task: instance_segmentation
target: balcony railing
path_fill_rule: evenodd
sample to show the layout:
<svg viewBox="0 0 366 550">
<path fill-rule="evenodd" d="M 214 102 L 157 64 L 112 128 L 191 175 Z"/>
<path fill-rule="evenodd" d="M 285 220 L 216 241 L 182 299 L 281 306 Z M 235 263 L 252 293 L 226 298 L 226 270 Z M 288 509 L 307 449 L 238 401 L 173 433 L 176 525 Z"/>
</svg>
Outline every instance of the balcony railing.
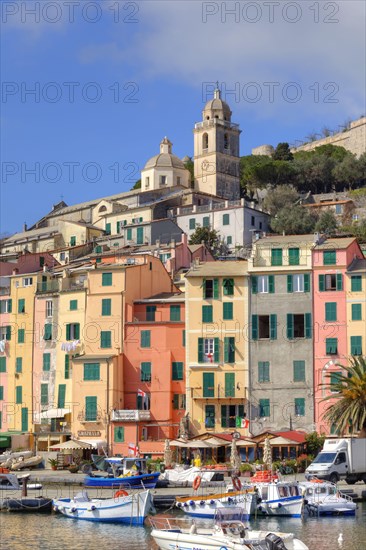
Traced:
<svg viewBox="0 0 366 550">
<path fill-rule="evenodd" d="M 80 412 L 79 412 L 77 417 L 80 422 L 83 423 L 101 422 L 103 419 L 103 414 L 99 412 L 95 413 L 91 412 L 86 413 L 86 411 L 82 411 Z"/>
<path fill-rule="evenodd" d="M 199 122 L 195 124 L 195 129 L 207 128 L 212 127 L 216 125 L 225 126 L 223 127 L 235 129 L 239 128 L 239 124 L 233 123 L 229 121 L 224 120 L 216 118 L 211 119 L 203 121 L 204 122 Z"/>
<path fill-rule="evenodd" d="M 151 412 L 148 410 L 113 410 L 111 416 L 111 421 L 135 422 L 138 421 L 150 421 L 151 417 Z"/>
<path fill-rule="evenodd" d="M 37 283 L 37 293 L 42 293 L 57 292 L 59 289 L 59 281 L 57 280 L 52 280 L 50 281 Z"/>
<path fill-rule="evenodd" d="M 54 424 L 53 423 L 49 424 L 44 424 L 36 425 L 35 431 L 36 433 L 41 435 L 56 434 L 67 434 L 71 433 L 71 424 L 65 422 L 59 421 Z"/>
</svg>

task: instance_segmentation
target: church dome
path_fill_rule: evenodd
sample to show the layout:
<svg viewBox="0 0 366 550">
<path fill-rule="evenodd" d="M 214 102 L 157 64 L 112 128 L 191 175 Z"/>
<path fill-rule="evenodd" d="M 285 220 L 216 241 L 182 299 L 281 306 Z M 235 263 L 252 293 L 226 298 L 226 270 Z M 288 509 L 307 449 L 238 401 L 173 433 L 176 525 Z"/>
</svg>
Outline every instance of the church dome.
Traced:
<svg viewBox="0 0 366 550">
<path fill-rule="evenodd" d="M 178 157 L 171 152 L 172 148 L 172 143 L 165 137 L 162 141 L 160 145 L 160 154 L 156 155 L 149 159 L 145 165 L 144 169 L 149 169 L 157 167 L 166 168 L 176 168 L 185 169 L 184 162 Z"/>
<path fill-rule="evenodd" d="M 214 98 L 208 101 L 205 106 L 203 112 L 203 118 L 207 120 L 207 117 L 213 118 L 215 116 L 222 119 L 230 121 L 232 113 L 230 108 L 228 104 L 221 99 L 221 95 L 220 91 L 217 87 L 214 92 Z"/>
</svg>

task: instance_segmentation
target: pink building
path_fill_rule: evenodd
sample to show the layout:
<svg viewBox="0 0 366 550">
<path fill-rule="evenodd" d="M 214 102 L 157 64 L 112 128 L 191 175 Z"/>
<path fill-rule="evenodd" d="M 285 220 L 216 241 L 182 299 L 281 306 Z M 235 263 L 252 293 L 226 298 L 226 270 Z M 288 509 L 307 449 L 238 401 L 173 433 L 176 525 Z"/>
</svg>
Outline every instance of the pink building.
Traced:
<svg viewBox="0 0 366 550">
<path fill-rule="evenodd" d="M 179 293 L 163 293 L 147 299 L 135 301 L 133 308 L 129 309 L 126 319 L 123 365 L 124 393 L 124 410 L 113 411 L 114 431 L 120 430 L 123 442 L 114 444 L 113 453 L 128 454 L 128 444 L 137 444 L 141 454 L 158 455 L 163 453 L 165 438 L 177 438 L 185 413 L 185 314 L 184 295 Z"/>
<path fill-rule="evenodd" d="M 341 371 L 339 364 L 347 365 L 348 353 L 348 332 L 346 278 L 346 273 L 348 268 L 356 258 L 363 258 L 362 252 L 355 238 L 337 238 L 320 241 L 313 249 L 314 327 L 314 418 L 317 432 L 327 434 L 332 433 L 332 426 L 327 425 L 323 418 L 324 411 L 331 404 L 332 400 L 322 401 L 325 396 L 329 395 L 329 391 L 324 385 L 330 382 L 329 377 Z"/>
<path fill-rule="evenodd" d="M 10 314 L 12 310 L 12 301 L 10 297 L 10 281 L 8 277 L 1 276 L 0 281 L 0 434 L 7 432 L 9 428 L 8 423 L 8 415 L 12 414 L 12 409 L 13 405 L 9 403 L 8 390 L 9 366 L 8 362 L 9 350 Z M 10 437 L 5 436 L 0 438 L 0 449 L 10 447 Z"/>
</svg>

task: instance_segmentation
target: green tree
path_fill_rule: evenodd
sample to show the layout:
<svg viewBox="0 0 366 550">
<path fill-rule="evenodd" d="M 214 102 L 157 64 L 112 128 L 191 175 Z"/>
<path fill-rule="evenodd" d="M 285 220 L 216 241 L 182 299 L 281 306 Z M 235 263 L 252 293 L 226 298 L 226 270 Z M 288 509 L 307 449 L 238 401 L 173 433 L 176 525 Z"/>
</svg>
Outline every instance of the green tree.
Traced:
<svg viewBox="0 0 366 550">
<path fill-rule="evenodd" d="M 141 187 L 141 179 L 137 180 L 133 187 L 130 189 L 133 190 L 140 189 Z"/>
<path fill-rule="evenodd" d="M 272 155 L 273 160 L 275 160 L 292 161 L 294 157 L 287 142 L 281 142 L 283 143 L 278 143 L 278 144 L 275 150 Z"/>
<path fill-rule="evenodd" d="M 282 208 L 287 207 L 294 205 L 299 198 L 298 192 L 290 185 L 279 185 L 273 189 L 269 190 L 263 202 L 263 206 L 265 210 L 269 212 L 272 216 L 276 215 Z"/>
<path fill-rule="evenodd" d="M 203 227 L 197 224 L 194 233 L 190 236 L 189 244 L 200 244 L 204 242 L 214 256 L 220 251 L 221 244 L 219 234 L 216 230 L 212 229 L 209 227 Z"/>
<path fill-rule="evenodd" d="M 357 159 L 354 155 L 350 154 L 342 158 L 344 159 L 336 164 L 333 170 L 333 175 L 337 185 L 337 189 L 342 190 L 346 187 L 350 189 L 359 187 L 365 184 L 365 167 L 364 158 Z"/>
<path fill-rule="evenodd" d="M 361 356 L 352 356 L 349 360 L 350 366 L 339 365 L 344 372 L 332 376 L 331 374 L 327 375 L 329 383 L 324 384 L 332 393 L 321 400 L 323 401 L 334 400 L 334 403 L 330 404 L 323 415 L 324 419 L 332 425 L 334 425 L 339 433 L 344 434 L 351 430 L 354 433 L 359 432 L 359 437 L 366 438 L 366 358 Z"/>
<path fill-rule="evenodd" d="M 315 231 L 321 233 L 332 234 L 336 232 L 338 226 L 336 217 L 333 211 L 329 210 L 324 210 L 320 215 L 318 220 L 315 225 Z"/>
<path fill-rule="evenodd" d="M 189 170 L 191 177 L 190 179 L 191 185 L 194 181 L 194 163 L 190 157 L 190 160 L 188 160 L 184 163 L 187 170 Z"/>
<path fill-rule="evenodd" d="M 320 435 L 315 431 L 314 432 L 308 433 L 305 437 L 307 453 L 316 456 L 322 448 L 324 443 L 325 437 L 326 436 Z"/>
<path fill-rule="evenodd" d="M 270 225 L 273 231 L 280 234 L 283 233 L 288 234 L 305 234 L 312 233 L 314 230 L 316 219 L 314 215 L 305 208 L 299 205 L 294 205 L 292 206 L 286 206 L 279 211 L 275 218 L 272 218 Z"/>
</svg>

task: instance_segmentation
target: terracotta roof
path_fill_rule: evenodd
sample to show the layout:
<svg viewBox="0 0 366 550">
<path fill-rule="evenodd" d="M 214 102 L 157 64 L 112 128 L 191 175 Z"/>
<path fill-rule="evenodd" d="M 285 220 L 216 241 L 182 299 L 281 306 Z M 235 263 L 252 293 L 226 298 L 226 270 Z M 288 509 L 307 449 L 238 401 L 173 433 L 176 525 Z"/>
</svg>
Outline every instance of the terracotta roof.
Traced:
<svg viewBox="0 0 366 550">
<path fill-rule="evenodd" d="M 350 199 L 347 200 L 331 201 L 305 204 L 302 206 L 309 207 L 317 207 L 333 205 L 351 203 L 353 203 L 354 202 Z"/>
<path fill-rule="evenodd" d="M 219 276 L 225 277 L 232 276 L 247 276 L 247 260 L 241 260 L 239 261 L 224 261 L 206 262 L 198 265 L 188 271 L 185 276 L 188 277 L 196 277 Z"/>
<path fill-rule="evenodd" d="M 296 441 L 298 443 L 304 443 L 305 439 L 306 433 L 294 430 L 289 431 L 275 432 L 276 436 L 280 436 L 290 440 Z"/>
<path fill-rule="evenodd" d="M 313 248 L 318 249 L 324 249 L 328 250 L 332 248 L 337 249 L 345 249 L 349 247 L 356 239 L 355 237 L 341 237 L 339 238 L 332 238 L 324 240 L 325 241 L 320 244 L 318 244 Z"/>
</svg>

